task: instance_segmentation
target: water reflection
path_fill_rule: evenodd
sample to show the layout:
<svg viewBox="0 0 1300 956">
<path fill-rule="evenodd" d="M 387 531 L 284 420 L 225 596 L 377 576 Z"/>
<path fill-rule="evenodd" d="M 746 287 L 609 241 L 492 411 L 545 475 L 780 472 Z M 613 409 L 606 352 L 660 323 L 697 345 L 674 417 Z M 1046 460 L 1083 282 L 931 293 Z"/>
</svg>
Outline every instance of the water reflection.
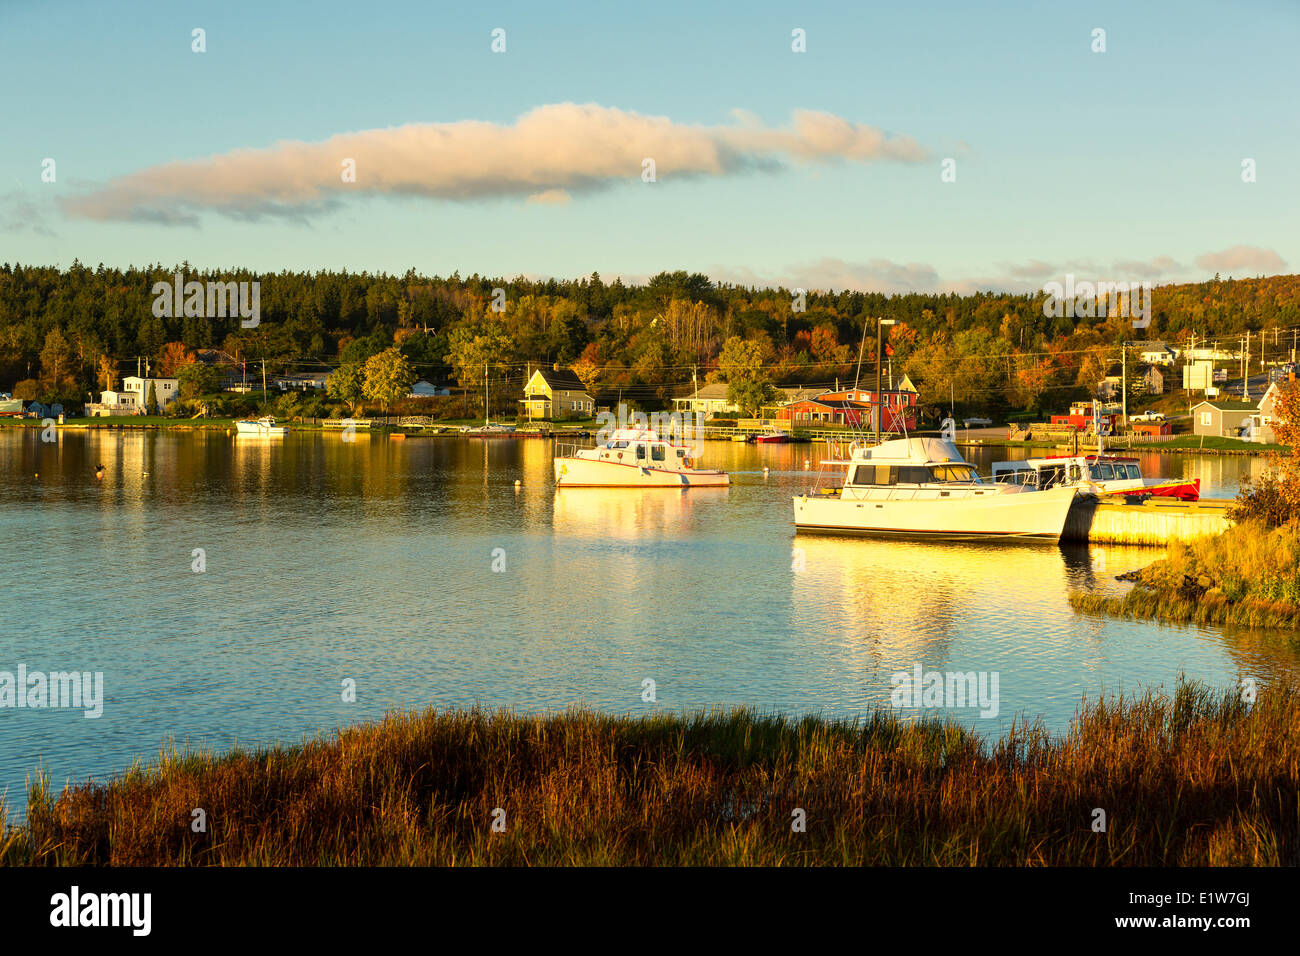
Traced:
<svg viewBox="0 0 1300 956">
<path fill-rule="evenodd" d="M 998 719 L 973 724 L 994 733 L 1021 711 L 1062 730 L 1082 695 L 1174 681 L 1179 673 L 1226 687 L 1242 675 L 1295 680 L 1300 651 L 1283 636 L 1099 619 L 1074 614 L 1066 598 L 1071 587 L 1123 590 L 1115 575 L 1147 563 L 1160 552 L 1133 547 L 903 541 L 794 536 L 791 498 L 813 485 L 824 447 L 707 443 L 702 464 L 731 471 L 734 485 L 720 489 L 554 489 L 550 441 L 531 439 L 466 440 L 292 431 L 281 440 L 237 440 L 223 432 L 73 431 L 44 444 L 37 428 L 0 430 L 0 574 L 21 585 L 0 596 L 0 670 L 17 662 L 106 671 L 106 711 L 99 722 L 40 712 L 0 713 L 0 787 L 21 792 L 24 776 L 43 759 L 57 782 L 117 770 L 153 753 L 168 734 L 221 748 L 233 742 L 288 741 L 399 707 L 486 706 L 548 711 L 576 702 L 619 712 L 643 712 L 641 680 L 656 678 L 661 708 L 742 705 L 849 717 L 889 700 L 891 674 L 912 667 L 1000 672 L 1003 709 Z M 1234 493 L 1236 477 L 1257 467 L 1250 459 L 1154 455 L 1143 467 L 1182 477 L 1192 468 Z M 356 704 L 341 704 L 338 681 L 355 676 L 364 692 Z M 970 456 L 985 472 L 1002 450 L 977 449 Z M 190 571 L 195 546 L 207 549 L 207 572 Z"/>
</svg>

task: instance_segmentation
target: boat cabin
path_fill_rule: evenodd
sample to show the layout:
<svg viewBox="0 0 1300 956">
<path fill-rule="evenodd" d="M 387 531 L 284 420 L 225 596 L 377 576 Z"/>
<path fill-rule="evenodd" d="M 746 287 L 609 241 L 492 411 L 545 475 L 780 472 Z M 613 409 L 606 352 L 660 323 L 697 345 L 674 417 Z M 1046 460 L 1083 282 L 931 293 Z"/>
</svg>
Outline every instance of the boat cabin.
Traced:
<svg viewBox="0 0 1300 956">
<path fill-rule="evenodd" d="M 1097 481 L 1142 479 L 1136 458 L 1091 455 L 1085 456 L 1044 458 L 999 462 L 992 466 L 994 482 L 1025 485 L 1042 489 L 1079 483 L 1086 480 Z"/>
<path fill-rule="evenodd" d="M 671 470 L 690 468 L 693 463 L 693 449 L 688 446 L 675 444 L 661 438 L 655 431 L 647 429 L 616 429 L 605 442 L 593 448 L 578 452 L 579 457 L 593 460 Z"/>
<path fill-rule="evenodd" d="M 912 438 L 887 441 L 875 447 L 856 449 L 851 453 L 846 484 L 861 487 L 885 487 L 901 485 L 923 485 L 957 483 L 968 484 L 983 484 L 974 467 L 965 462 L 952 444 L 943 439 Z"/>
</svg>

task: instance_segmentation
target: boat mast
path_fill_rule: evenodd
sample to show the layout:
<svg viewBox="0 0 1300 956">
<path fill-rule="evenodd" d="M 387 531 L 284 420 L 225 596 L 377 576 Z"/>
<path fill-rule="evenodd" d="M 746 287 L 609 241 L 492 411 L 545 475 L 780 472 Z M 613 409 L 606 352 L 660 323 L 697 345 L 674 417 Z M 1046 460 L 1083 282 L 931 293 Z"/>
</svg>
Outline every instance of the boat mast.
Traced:
<svg viewBox="0 0 1300 956">
<path fill-rule="evenodd" d="M 488 367 L 486 362 L 485 364 L 485 427 L 490 424 L 490 408 L 489 397 L 488 374 Z"/>
</svg>

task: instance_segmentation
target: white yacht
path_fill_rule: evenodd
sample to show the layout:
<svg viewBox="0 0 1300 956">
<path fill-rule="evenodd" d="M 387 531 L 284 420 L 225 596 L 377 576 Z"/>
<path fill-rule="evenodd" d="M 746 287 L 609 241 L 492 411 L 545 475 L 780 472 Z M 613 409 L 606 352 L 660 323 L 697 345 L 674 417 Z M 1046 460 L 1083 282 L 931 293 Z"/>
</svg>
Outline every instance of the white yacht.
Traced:
<svg viewBox="0 0 1300 956">
<path fill-rule="evenodd" d="M 849 460 L 826 463 L 848 467 L 843 486 L 794 497 L 796 531 L 949 538 L 1059 538 L 1077 490 L 1071 487 L 1042 490 L 1022 485 L 983 482 L 950 441 L 936 438 L 901 438 L 870 447 L 856 442 L 850 449 Z"/>
<path fill-rule="evenodd" d="M 256 420 L 240 420 L 235 422 L 236 431 L 238 435 L 244 435 L 264 437 L 283 437 L 287 432 L 287 426 L 277 425 L 274 417 L 266 416 Z"/>
<path fill-rule="evenodd" d="M 1197 501 L 1200 494 L 1200 479 L 1166 479 L 1145 477 L 1141 472 L 1137 458 L 1098 454 L 1036 458 L 994 463 L 992 469 L 994 482 L 1025 485 L 1046 489 L 1062 486 L 1072 486 L 1087 494 L 1108 495 L 1171 497 L 1186 501 Z"/>
<path fill-rule="evenodd" d="M 721 487 L 730 485 L 727 472 L 695 468 L 694 448 L 663 440 L 653 429 L 615 429 L 608 439 L 593 448 L 577 448 L 573 446 L 557 446 L 557 456 L 554 460 L 556 487 Z"/>
</svg>

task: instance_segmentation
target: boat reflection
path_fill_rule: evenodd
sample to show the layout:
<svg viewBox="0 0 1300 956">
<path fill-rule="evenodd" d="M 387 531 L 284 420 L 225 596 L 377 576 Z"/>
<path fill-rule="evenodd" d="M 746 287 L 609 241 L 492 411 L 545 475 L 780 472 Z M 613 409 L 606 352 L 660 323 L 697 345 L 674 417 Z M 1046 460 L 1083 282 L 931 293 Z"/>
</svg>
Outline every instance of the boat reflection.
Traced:
<svg viewBox="0 0 1300 956">
<path fill-rule="evenodd" d="M 729 488 L 561 488 L 556 489 L 554 498 L 553 527 L 557 535 L 629 539 L 685 536 L 697 529 L 702 515 L 725 502 L 729 493 Z"/>
<path fill-rule="evenodd" d="M 942 662 L 957 654 L 953 644 L 975 621 L 983 631 L 1028 634 L 1059 642 L 1073 613 L 1064 598 L 1068 570 L 1056 543 L 1014 543 L 1000 542 L 956 543 L 902 540 L 861 539 L 801 535 L 792 543 L 793 627 L 827 627 L 839 633 L 844 647 L 866 667 L 903 669 L 917 662 Z"/>
</svg>

